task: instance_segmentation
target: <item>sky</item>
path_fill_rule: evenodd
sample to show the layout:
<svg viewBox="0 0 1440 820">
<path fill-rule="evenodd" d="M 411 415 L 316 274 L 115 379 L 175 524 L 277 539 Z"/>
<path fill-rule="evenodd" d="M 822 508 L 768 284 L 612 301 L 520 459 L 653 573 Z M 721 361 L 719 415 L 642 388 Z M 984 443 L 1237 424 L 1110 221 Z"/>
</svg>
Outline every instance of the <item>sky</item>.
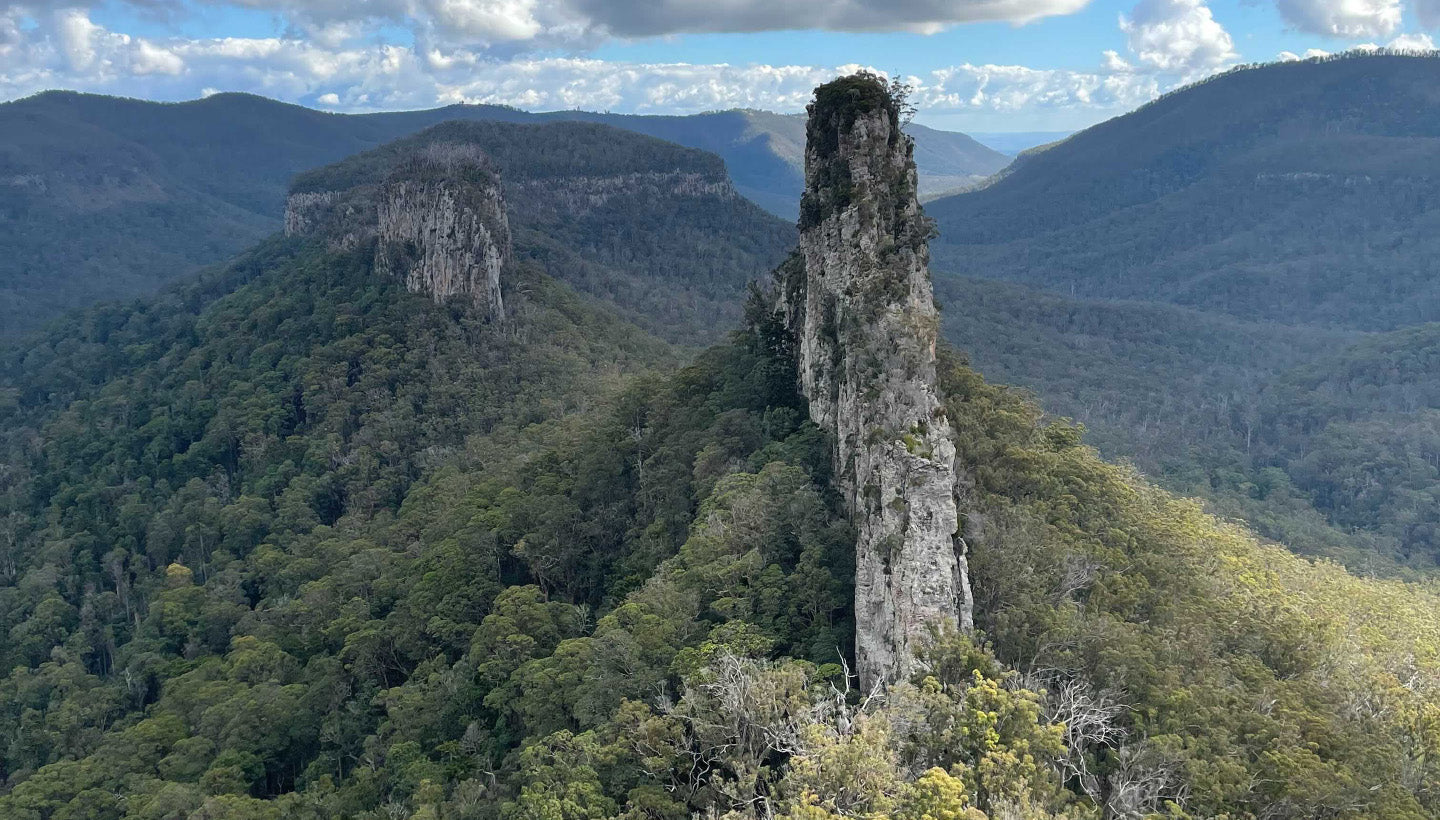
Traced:
<svg viewBox="0 0 1440 820">
<path fill-rule="evenodd" d="M 68 0 L 0 0 L 0 100 L 61 88 L 168 101 L 192 99 L 223 91 L 246 91 L 339 113 L 424 108 L 461 102 L 506 104 L 530 110 L 585 109 L 628 113 L 681 114 L 737 107 L 802 112 L 815 84 L 863 67 L 910 82 L 920 124 L 968 132 L 1072 131 L 1125 112 L 1173 88 L 1244 63 L 1267 62 L 1359 48 L 1433 49 L 1431 36 L 1440 25 L 1439 0 L 738 0 Z"/>
</svg>

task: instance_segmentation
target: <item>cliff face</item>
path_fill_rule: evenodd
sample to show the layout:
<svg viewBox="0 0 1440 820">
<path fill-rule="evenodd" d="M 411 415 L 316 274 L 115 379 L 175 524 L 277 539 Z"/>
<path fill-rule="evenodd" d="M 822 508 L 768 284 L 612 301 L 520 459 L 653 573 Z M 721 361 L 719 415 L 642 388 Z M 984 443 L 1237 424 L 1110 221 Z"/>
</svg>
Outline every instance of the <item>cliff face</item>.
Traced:
<svg viewBox="0 0 1440 820">
<path fill-rule="evenodd" d="M 857 75 L 817 88 L 807 127 L 806 191 L 802 201 L 799 246 L 802 259 L 783 284 L 782 303 L 798 345 L 800 386 L 809 401 L 812 420 L 835 435 L 834 468 L 857 530 L 856 624 L 858 670 L 864 685 L 912 673 L 916 652 L 932 628 L 945 624 L 970 629 L 972 606 L 957 510 L 955 449 L 936 383 L 937 314 L 928 269 L 929 224 L 918 206 L 911 140 L 900 131 L 898 106 L 880 81 Z"/>
<path fill-rule="evenodd" d="M 473 145 L 433 144 L 396 171 L 382 188 L 378 203 L 377 270 L 403 277 L 410 291 L 428 293 L 438 302 L 452 296 L 467 295 L 495 316 L 503 315 L 500 274 L 512 254 L 510 230 L 499 179 L 483 153 Z"/>
<path fill-rule="evenodd" d="M 476 146 L 459 143 L 433 143 L 400 160 L 380 185 L 367 184 L 341 191 L 312 191 L 292 193 L 288 201 L 284 227 L 289 235 L 323 235 L 334 248 L 352 249 L 373 241 L 376 272 L 400 277 L 410 291 L 429 294 L 437 302 L 464 295 L 495 318 L 504 316 L 501 276 L 512 255 L 510 228 L 500 181 L 488 159 Z"/>
<path fill-rule="evenodd" d="M 591 123 L 561 122 L 539 125 L 487 122 L 447 122 L 379 148 L 297 175 L 291 186 L 290 230 L 303 232 L 335 211 L 335 197 L 358 187 L 370 191 L 369 199 L 349 200 L 356 208 L 371 210 L 343 221 L 380 226 L 379 192 L 399 163 L 432 145 L 468 145 L 484 152 L 503 182 L 504 206 L 515 258 L 617 308 L 625 318 L 668 341 L 688 345 L 715 342 L 740 321 L 747 284 L 772 272 L 795 242 L 795 228 L 769 216 L 737 194 L 719 157 L 640 135 Z M 507 276 L 502 273 L 506 315 L 513 315 L 521 308 Z M 503 229 L 489 230 L 504 255 Z M 347 236 L 341 224 L 328 236 Z"/>
</svg>

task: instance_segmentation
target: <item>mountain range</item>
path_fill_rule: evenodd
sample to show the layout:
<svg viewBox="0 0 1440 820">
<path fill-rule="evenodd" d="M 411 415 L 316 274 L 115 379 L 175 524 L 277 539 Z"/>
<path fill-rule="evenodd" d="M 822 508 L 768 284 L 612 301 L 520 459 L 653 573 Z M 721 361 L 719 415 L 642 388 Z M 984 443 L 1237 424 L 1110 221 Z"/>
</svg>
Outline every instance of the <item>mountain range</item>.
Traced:
<svg viewBox="0 0 1440 820">
<path fill-rule="evenodd" d="M 1250 319 L 1380 330 L 1440 319 L 1440 280 L 1432 274 L 1438 225 L 1430 193 L 1440 172 L 1440 119 L 1432 100 L 1440 65 L 1434 58 L 1381 54 L 1279 64 L 1224 73 L 1021 157 L 1003 176 L 981 190 L 935 201 L 926 206 L 942 232 L 934 253 L 939 269 L 960 274 L 1020 282 L 1079 297 L 1162 301 Z"/>
<path fill-rule="evenodd" d="M 1060 141 L 1074 132 L 1066 131 L 1046 131 L 1018 132 L 972 132 L 970 136 L 988 147 L 1010 156 L 1015 156 L 1030 149 Z"/>
<path fill-rule="evenodd" d="M 1440 171 L 1440 123 L 1432 101 L 1440 59 L 1380 53 L 1253 67 L 1223 74 L 1022 157 L 984 189 L 929 203 L 941 235 L 933 245 L 937 294 L 948 304 L 947 333 L 987 374 L 1035 389 L 1049 410 L 1080 420 L 1108 456 L 1128 459 L 1167 487 L 1198 496 L 1294 549 L 1334 557 L 1371 572 L 1395 572 L 1395 565 L 1432 568 L 1440 554 L 1434 523 L 1440 493 L 1431 368 L 1440 303 L 1433 183 Z"/>
<path fill-rule="evenodd" d="M 1440 71 L 1434 58 L 1380 54 L 1272 65 L 1227 73 L 1048 146 L 1029 150 L 982 189 L 928 203 L 940 233 L 932 248 L 937 295 L 964 308 L 945 314 L 946 334 L 987 373 L 1035 390 L 1049 410 L 1084 422 L 1092 442 L 1177 491 L 1197 495 L 1292 548 L 1388 573 L 1432 564 L 1440 552 L 1430 512 L 1440 493 L 1423 371 L 1405 370 L 1382 392 L 1315 377 L 1316 360 L 1340 361 L 1387 344 L 1368 335 L 1394 332 L 1389 356 L 1427 362 L 1424 335 L 1404 332 L 1436 319 L 1432 215 L 1425 190 L 1440 129 L 1425 100 Z M 291 175 L 450 117 L 522 124 L 587 117 L 627 126 L 609 131 L 619 151 L 653 155 L 655 164 L 716 181 L 728 172 L 733 193 L 708 196 L 707 215 L 641 199 L 604 205 L 570 224 L 514 195 L 519 252 L 648 330 L 672 341 L 711 342 L 739 317 L 739 293 L 781 260 L 794 229 L 750 203 L 799 191 L 804 138 L 800 117 L 726 111 L 694 117 L 631 117 L 567 112 L 538 115 L 482 105 L 383 115 L 332 115 L 239 94 L 174 105 L 55 92 L 0 106 L 0 119 L 9 117 L 0 275 L 4 329 L 13 336 L 76 304 L 143 293 L 274 231 Z M 967 167 L 968 140 L 913 127 L 921 185 Z M 1299 424 L 1285 417 L 1298 383 L 1326 392 L 1329 415 Z M 633 142 L 637 128 L 717 152 L 675 152 L 659 141 Z M 507 186 L 528 180 L 525 170 L 506 167 Z M 622 228 L 638 213 L 650 213 L 647 228 Z"/>
<path fill-rule="evenodd" d="M 574 112 L 535 114 L 498 106 L 458 105 L 426 111 L 354 115 L 330 114 L 243 94 L 220 94 L 192 102 L 169 104 L 52 91 L 0 106 L 0 243 L 8 250 L 0 266 L 0 336 L 28 331 L 67 309 L 102 299 L 125 298 L 145 293 L 199 265 L 220 261 L 277 229 L 290 176 L 449 119 L 533 123 L 578 120 L 604 124 L 719 154 L 739 193 L 789 221 L 795 217 L 802 185 L 803 117 L 734 110 L 686 117 L 653 117 Z M 921 140 L 916 152 L 927 184 L 938 191 L 980 179 L 1002 168 L 1009 159 L 959 134 L 917 128 Z"/>
</svg>

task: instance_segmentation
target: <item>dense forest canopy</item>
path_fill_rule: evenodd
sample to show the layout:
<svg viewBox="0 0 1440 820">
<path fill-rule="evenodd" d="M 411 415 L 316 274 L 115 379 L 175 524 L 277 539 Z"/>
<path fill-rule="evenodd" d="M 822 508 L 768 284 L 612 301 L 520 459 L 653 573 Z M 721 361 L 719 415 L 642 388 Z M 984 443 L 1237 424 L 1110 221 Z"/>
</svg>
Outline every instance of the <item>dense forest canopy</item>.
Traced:
<svg viewBox="0 0 1440 820">
<path fill-rule="evenodd" d="M 679 817 L 707 806 L 743 809 L 764 794 L 778 812 L 851 816 L 919 812 L 929 799 L 955 810 L 1085 813 L 1089 795 L 1124 794 L 1141 810 L 1175 800 L 1196 815 L 1423 817 L 1431 810 L 1432 691 L 1436 647 L 1434 599 L 1412 586 L 1359 580 L 1271 549 L 1101 462 L 1065 427 L 947 357 L 946 394 L 983 515 L 973 545 L 985 650 L 955 636 L 942 643 L 932 677 L 864 706 L 843 698 L 851 535 L 828 488 L 828 446 L 804 417 L 785 343 L 762 307 L 744 332 L 670 376 L 619 377 L 667 358 L 666 349 L 530 273 L 531 319 L 508 332 L 375 279 L 359 259 L 280 242 L 154 304 L 91 312 L 79 337 L 55 334 L 7 358 L 7 447 L 20 471 L 6 476 L 7 532 L 3 706 L 6 817 L 163 817 L 200 810 L 203 816 Z M 864 777 L 862 795 L 836 804 L 837 784 Z M 1099 710 L 1085 732 L 1066 709 Z M 751 724 L 796 738 L 779 746 Z"/>
<path fill-rule="evenodd" d="M 676 820 L 699 813 L 812 820 L 1089 817 L 1426 818 L 1440 811 L 1440 602 L 1429 585 L 1367 579 L 1302 559 L 1102 461 L 1071 424 L 1051 419 L 1020 393 L 985 381 L 953 348 L 940 349 L 939 385 L 964 475 L 977 633 L 936 633 L 919 676 L 870 693 L 852 688 L 854 533 L 832 483 L 831 446 L 797 390 L 795 345 L 766 288 L 752 289 L 738 330 L 693 358 L 555 279 L 542 256 L 522 257 L 506 281 L 504 322 L 459 303 L 438 304 L 375 272 L 367 250 L 276 237 L 202 278 L 137 303 L 96 308 L 0 356 L 0 623 L 1 816 L 20 818 L 482 818 L 486 820 Z M 1423 400 L 1427 332 L 1365 343 L 1320 371 L 1300 367 L 1286 384 L 1309 395 L 1349 396 L 1375 413 Z M 1273 429 L 1366 422 L 1372 412 L 1290 402 Z M 574 235 L 546 235 L 573 252 Z"/>
</svg>

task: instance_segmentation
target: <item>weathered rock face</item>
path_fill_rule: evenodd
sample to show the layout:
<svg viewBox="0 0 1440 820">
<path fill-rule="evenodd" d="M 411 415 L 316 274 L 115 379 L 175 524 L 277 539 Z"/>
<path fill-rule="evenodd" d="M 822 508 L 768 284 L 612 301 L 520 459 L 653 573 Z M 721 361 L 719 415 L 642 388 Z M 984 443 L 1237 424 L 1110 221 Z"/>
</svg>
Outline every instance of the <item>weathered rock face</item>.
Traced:
<svg viewBox="0 0 1440 820">
<path fill-rule="evenodd" d="M 382 188 L 378 201 L 377 270 L 403 277 L 409 290 L 430 294 L 438 302 L 453 296 L 467 295 L 495 316 L 502 316 L 501 272 L 511 256 L 511 235 L 498 176 L 479 149 L 461 144 L 435 144 L 397 170 Z"/>
<path fill-rule="evenodd" d="M 349 250 L 373 241 L 376 272 L 400 277 L 410 291 L 429 294 L 437 302 L 464 295 L 495 318 L 503 316 L 502 274 L 512 255 L 511 234 L 499 177 L 484 154 L 474 146 L 461 143 L 428 144 L 397 164 L 381 185 L 363 185 L 343 191 L 310 191 L 293 193 L 288 200 L 284 226 L 288 235 L 323 235 L 332 247 Z"/>
<path fill-rule="evenodd" d="M 803 261 L 783 285 L 782 302 L 797 343 L 801 386 L 815 422 L 835 434 L 835 471 L 857 530 L 856 624 L 858 670 L 864 685 L 911 674 L 916 664 L 915 654 L 934 628 L 945 624 L 970 629 L 972 608 L 956 498 L 955 446 L 936 382 L 937 315 L 929 276 L 927 240 L 931 229 L 918 204 L 911 141 L 900 131 L 898 106 L 880 81 L 857 75 L 820 87 L 810 108 L 806 157 L 806 191 L 802 201 L 800 248 Z"/>
</svg>

